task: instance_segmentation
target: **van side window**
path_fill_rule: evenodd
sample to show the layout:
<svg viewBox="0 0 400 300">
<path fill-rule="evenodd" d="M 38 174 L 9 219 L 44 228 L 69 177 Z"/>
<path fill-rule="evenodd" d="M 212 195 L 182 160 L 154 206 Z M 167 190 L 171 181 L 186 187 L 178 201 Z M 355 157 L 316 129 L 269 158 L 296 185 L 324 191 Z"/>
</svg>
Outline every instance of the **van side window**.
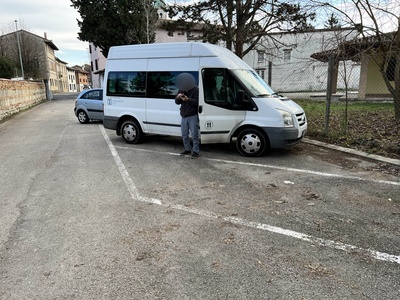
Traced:
<svg viewBox="0 0 400 300">
<path fill-rule="evenodd" d="M 132 97 L 130 96 L 141 97 L 145 97 L 145 81 L 146 79 L 145 72 L 109 72 L 107 82 L 107 95 L 114 95 Z"/>
<path fill-rule="evenodd" d="M 179 90 L 175 83 L 177 76 L 182 73 L 189 73 L 193 75 L 198 83 L 198 72 L 148 72 L 147 77 L 147 98 L 155 98 L 174 99 L 177 94 Z"/>
<path fill-rule="evenodd" d="M 208 68 L 202 70 L 203 85 L 204 99 L 205 103 L 227 109 L 232 110 L 247 110 L 248 106 L 244 104 L 241 100 L 238 92 L 241 91 L 243 94 L 243 90 L 240 86 L 238 81 L 231 75 L 227 69 L 217 68 Z"/>
</svg>

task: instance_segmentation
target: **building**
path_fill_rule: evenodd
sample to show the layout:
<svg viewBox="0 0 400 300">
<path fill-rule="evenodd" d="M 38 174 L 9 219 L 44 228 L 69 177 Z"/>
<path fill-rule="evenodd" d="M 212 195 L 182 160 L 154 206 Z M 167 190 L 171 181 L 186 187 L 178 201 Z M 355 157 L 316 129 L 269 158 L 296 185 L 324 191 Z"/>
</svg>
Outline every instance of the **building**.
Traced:
<svg viewBox="0 0 400 300">
<path fill-rule="evenodd" d="M 68 92 L 69 88 L 68 87 L 67 68 L 67 63 L 63 61 L 56 57 L 55 59 L 56 63 L 56 75 L 57 79 L 55 81 L 55 86 L 53 90 L 53 91 L 57 93 L 61 93 Z"/>
<path fill-rule="evenodd" d="M 104 72 L 106 65 L 106 59 L 101 50 L 92 43 L 89 43 L 89 51 L 91 62 L 91 79 L 92 87 L 94 88 L 98 88 L 102 87 L 103 82 L 104 78 Z"/>
<path fill-rule="evenodd" d="M 76 65 L 71 68 L 75 70 L 76 87 L 76 91 L 79 92 L 83 91 L 82 90 L 90 88 L 89 83 L 89 78 L 90 72 L 86 71 L 84 67 Z"/>
<path fill-rule="evenodd" d="M 77 87 L 76 74 L 76 70 L 72 68 L 67 66 L 66 69 L 67 69 L 68 87 L 68 92 L 77 92 Z"/>
<path fill-rule="evenodd" d="M 7 57 L 18 67 L 16 70 L 16 77 L 22 77 L 22 71 L 20 65 L 18 43 L 15 41 L 19 41 L 22 63 L 23 61 L 24 79 L 43 80 L 46 86 L 48 98 L 51 98 L 51 93 L 64 92 L 68 90 L 66 63 L 57 58 L 55 52 L 59 50 L 53 42 L 47 38 L 47 34 L 45 32 L 43 37 L 37 35 L 22 29 L 17 31 L 0 36 L 0 56 Z"/>
<path fill-rule="evenodd" d="M 335 48 L 343 41 L 350 40 L 359 34 L 356 28 L 340 28 L 338 29 L 323 29 L 297 33 L 287 32 L 273 33 L 263 39 L 254 50 L 250 51 L 243 59 L 276 91 L 282 93 L 294 93 L 299 92 L 312 94 L 316 92 L 326 91 L 328 78 L 327 74 L 328 68 L 327 64 L 311 58 L 312 54 L 317 52 Z M 344 78 L 339 75 L 344 73 L 342 68 L 346 68 L 347 74 L 352 74 L 347 83 L 350 88 L 357 89 L 359 81 L 360 67 L 358 63 L 339 66 L 338 89 L 345 87 Z"/>
<path fill-rule="evenodd" d="M 395 86 L 396 59 L 398 50 L 396 38 L 397 31 L 380 35 L 379 39 L 375 36 L 356 38 L 341 43 L 334 48 L 312 54 L 313 58 L 326 64 L 328 63 L 331 56 L 334 65 L 345 62 L 360 64 L 360 75 L 358 89 L 358 99 L 362 100 L 371 99 L 391 99 L 392 95 L 388 87 L 388 83 L 394 90 Z M 333 76 L 334 80 L 333 85 L 337 85 L 335 75 L 338 68 L 333 68 Z M 387 82 L 386 83 L 382 72 L 386 73 Z"/>
</svg>

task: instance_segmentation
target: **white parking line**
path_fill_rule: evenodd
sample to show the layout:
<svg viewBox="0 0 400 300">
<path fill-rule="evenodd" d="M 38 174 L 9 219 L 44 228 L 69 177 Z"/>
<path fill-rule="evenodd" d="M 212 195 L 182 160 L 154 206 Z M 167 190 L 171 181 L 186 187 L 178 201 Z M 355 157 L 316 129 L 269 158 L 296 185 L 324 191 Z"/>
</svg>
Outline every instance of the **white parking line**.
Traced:
<svg viewBox="0 0 400 300">
<path fill-rule="evenodd" d="M 375 259 L 400 264 L 400 256 L 363 248 L 352 245 L 330 240 L 320 238 L 294 231 L 266 224 L 244 220 L 236 217 L 228 217 L 216 214 L 212 212 L 191 208 L 181 205 L 171 205 L 163 203 L 161 200 L 157 199 L 144 197 L 140 195 L 138 190 L 126 169 L 115 147 L 109 138 L 103 126 L 99 125 L 99 127 L 110 150 L 115 162 L 133 200 L 159 205 L 165 207 L 183 211 L 205 217 L 217 219 L 221 219 L 227 222 L 274 233 L 294 238 L 321 246 L 344 251 L 349 253 L 355 251 L 371 257 Z M 219 160 L 215 159 L 210 159 L 216 161 L 234 163 L 254 166 L 267 167 L 266 165 Z M 329 176 L 329 173 L 312 172 L 305 169 L 306 173 L 316 174 L 324 176 Z M 270 167 L 291 171 L 295 170 L 299 173 L 298 169 L 269 166 Z M 390 184 L 400 184 L 396 182 L 376 181 L 375 182 Z M 351 179 L 364 180 L 363 178 L 349 176 Z M 344 177 L 333 174 L 330 177 L 339 177 L 343 178 Z M 152 152 L 156 151 L 141 150 L 139 151 Z M 172 153 L 168 154 L 177 155 Z"/>
<path fill-rule="evenodd" d="M 374 179 L 366 178 L 355 176 L 339 174 L 329 173 L 310 170 L 305 169 L 301 169 L 291 168 L 280 166 L 265 164 L 261 164 L 246 162 L 226 160 L 209 158 L 202 157 L 202 160 L 206 160 L 224 163 L 227 164 L 235 164 L 240 165 L 253 166 L 263 168 L 275 169 L 292 172 L 303 173 L 314 175 L 344 179 L 360 181 L 371 182 L 381 184 L 400 186 L 400 182 Z M 144 149 L 128 147 L 118 146 L 114 148 L 129 150 L 132 151 L 132 150 L 136 151 L 153 153 L 173 155 L 173 156 L 177 156 L 181 155 L 177 153 L 164 152 Z"/>
</svg>

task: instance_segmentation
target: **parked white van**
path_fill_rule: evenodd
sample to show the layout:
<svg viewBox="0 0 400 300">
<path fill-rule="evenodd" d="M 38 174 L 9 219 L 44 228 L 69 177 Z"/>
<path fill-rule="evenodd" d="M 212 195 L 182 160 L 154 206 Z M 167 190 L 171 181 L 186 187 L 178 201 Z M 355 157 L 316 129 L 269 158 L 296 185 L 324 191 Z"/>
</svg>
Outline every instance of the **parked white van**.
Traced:
<svg viewBox="0 0 400 300">
<path fill-rule="evenodd" d="M 201 43 L 180 43 L 170 43 L 120 46 L 110 47 L 105 71 L 104 94 L 104 128 L 116 130 L 116 135 L 121 135 L 127 143 L 139 143 L 145 134 L 154 134 L 174 136 L 181 136 L 179 108 L 174 99 L 178 91 L 175 80 L 180 73 L 191 73 L 195 78 L 199 88 L 199 114 L 201 138 L 201 144 L 235 142 L 239 153 L 245 156 L 261 156 L 267 148 L 283 148 L 294 145 L 302 139 L 307 129 L 306 117 L 302 108 L 291 100 L 275 93 L 248 65 L 229 50 L 216 45 Z"/>
</svg>

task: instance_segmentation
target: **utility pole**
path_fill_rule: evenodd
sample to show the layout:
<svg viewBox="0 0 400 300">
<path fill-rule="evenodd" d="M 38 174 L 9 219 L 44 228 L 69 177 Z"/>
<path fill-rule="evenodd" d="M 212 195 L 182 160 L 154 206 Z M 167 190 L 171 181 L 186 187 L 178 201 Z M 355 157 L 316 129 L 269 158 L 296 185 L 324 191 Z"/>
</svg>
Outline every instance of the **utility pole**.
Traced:
<svg viewBox="0 0 400 300">
<path fill-rule="evenodd" d="M 24 80 L 24 72 L 22 58 L 20 43 L 19 32 L 18 34 L 17 20 L 15 20 L 16 28 L 17 42 L 18 46 L 19 56 L 21 68 L 22 77 Z"/>
</svg>

